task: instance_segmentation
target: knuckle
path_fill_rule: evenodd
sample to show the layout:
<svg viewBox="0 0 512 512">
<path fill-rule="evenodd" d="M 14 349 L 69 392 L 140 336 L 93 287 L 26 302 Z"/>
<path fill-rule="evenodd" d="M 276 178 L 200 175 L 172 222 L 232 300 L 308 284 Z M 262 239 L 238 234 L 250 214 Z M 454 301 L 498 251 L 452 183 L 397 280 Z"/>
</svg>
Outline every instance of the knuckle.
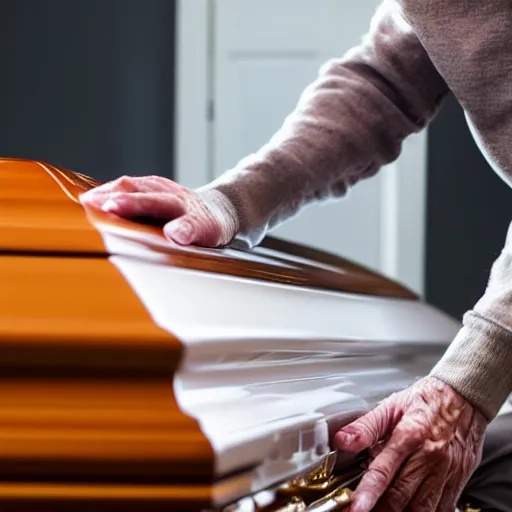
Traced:
<svg viewBox="0 0 512 512">
<path fill-rule="evenodd" d="M 405 455 L 418 448 L 422 445 L 425 439 L 423 433 L 415 429 L 400 427 L 399 425 L 395 430 L 394 438 L 395 438 L 394 448 L 397 453 Z"/>
<path fill-rule="evenodd" d="M 117 181 L 118 184 L 121 185 L 125 184 L 129 184 L 133 182 L 133 178 L 127 175 L 122 175 Z"/>
<path fill-rule="evenodd" d="M 446 459 L 448 455 L 448 442 L 443 440 L 434 442 L 432 441 L 428 441 L 424 444 L 423 451 L 424 454 L 427 459 L 428 460 L 436 462 L 442 461 Z"/>
<path fill-rule="evenodd" d="M 114 182 L 113 190 L 117 190 L 124 191 L 133 189 L 134 178 L 126 175 L 124 175 L 117 179 L 115 183 Z"/>
<path fill-rule="evenodd" d="M 430 437 L 430 431 L 427 426 L 421 425 L 412 432 L 411 437 L 411 438 L 415 445 L 419 445 L 420 446 L 425 444 L 426 442 Z"/>
</svg>

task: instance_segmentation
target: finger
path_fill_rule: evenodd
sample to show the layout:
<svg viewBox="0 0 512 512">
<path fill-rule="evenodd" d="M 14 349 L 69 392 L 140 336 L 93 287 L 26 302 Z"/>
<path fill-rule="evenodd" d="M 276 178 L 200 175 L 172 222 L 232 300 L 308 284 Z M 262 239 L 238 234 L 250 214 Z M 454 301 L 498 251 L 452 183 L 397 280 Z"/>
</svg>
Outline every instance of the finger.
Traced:
<svg viewBox="0 0 512 512">
<path fill-rule="evenodd" d="M 158 190 L 151 190 L 146 187 L 142 187 L 147 189 L 138 191 L 134 190 L 130 191 L 96 191 L 92 194 L 89 193 L 93 191 L 90 191 L 85 194 L 80 195 L 79 198 L 80 203 L 84 206 L 92 206 L 103 210 L 103 206 L 111 199 L 115 201 L 115 197 L 118 197 L 122 194 L 135 194 L 139 193 L 152 194 L 159 194 L 164 193 L 168 195 L 173 195 L 166 192 L 162 192 Z"/>
<path fill-rule="evenodd" d="M 399 472 L 391 486 L 387 489 L 378 502 L 374 512 L 391 512 L 404 510 L 415 494 L 422 483 L 422 479 L 420 475 L 422 463 L 424 463 L 418 455 L 413 455 L 402 468 Z"/>
<path fill-rule="evenodd" d="M 197 237 L 195 230 L 194 224 L 187 216 L 170 222 L 165 225 L 163 231 L 165 236 L 169 239 L 181 245 L 190 245 L 194 243 Z"/>
<path fill-rule="evenodd" d="M 388 442 L 380 454 L 371 464 L 361 480 L 354 494 L 354 504 L 351 510 L 353 512 L 369 512 L 375 505 L 390 485 L 401 467 L 409 456 L 418 450 L 421 445 L 423 437 L 423 433 L 419 430 L 402 429 L 398 425 Z"/>
<path fill-rule="evenodd" d="M 451 505 L 459 500 L 473 472 L 480 462 L 481 458 L 482 441 L 484 437 L 487 420 L 479 421 L 479 412 L 469 408 L 471 410 L 463 410 L 461 417 L 460 423 L 456 431 L 451 448 L 452 455 L 451 459 L 452 463 L 447 473 L 442 502 L 438 506 L 439 512 L 453 512 Z"/>
<path fill-rule="evenodd" d="M 158 218 L 167 220 L 177 218 L 185 213 L 185 206 L 184 202 L 180 197 L 171 195 L 166 193 L 136 193 L 113 193 L 107 201 L 102 205 L 102 210 L 125 218 L 142 217 Z"/>
<path fill-rule="evenodd" d="M 177 192 L 182 188 L 171 180 L 157 176 L 132 177 L 128 176 L 124 176 L 117 179 L 94 188 L 84 193 L 80 197 L 80 202 L 89 204 L 93 202 L 97 203 L 100 198 L 105 198 L 103 202 L 108 199 L 109 195 L 113 192 Z"/>
<path fill-rule="evenodd" d="M 80 196 L 82 201 L 89 202 L 92 198 L 96 198 L 102 195 L 108 194 L 114 191 L 123 192 L 133 192 L 137 191 L 137 187 L 135 185 L 136 180 L 132 177 L 127 176 L 123 176 L 119 178 L 100 185 L 84 193 Z"/>
<path fill-rule="evenodd" d="M 100 186 L 95 189 L 104 192 L 148 192 L 152 191 L 157 192 L 171 192 L 180 190 L 181 186 L 169 179 L 158 176 L 149 175 L 151 176 L 123 176 L 113 181 Z"/>
<path fill-rule="evenodd" d="M 454 493 L 452 489 L 448 490 L 445 486 L 441 499 L 438 504 L 436 512 L 454 512 L 454 510 L 459 510 L 456 507 L 461 497 L 461 493 L 455 492 Z M 416 509 L 415 512 L 420 509 Z"/>
<path fill-rule="evenodd" d="M 438 505 L 438 512 L 453 512 L 454 506 L 450 505 L 458 502 L 470 477 L 464 478 L 464 471 L 461 467 L 461 461 L 464 461 L 467 457 L 469 460 L 472 456 L 468 453 L 465 453 L 459 446 L 455 445 L 455 452 L 452 456 L 450 466 L 445 479 L 446 481 L 444 486 L 442 499 Z"/>
<path fill-rule="evenodd" d="M 164 233 L 167 238 L 181 245 L 187 245 L 196 244 L 205 247 L 218 247 L 221 236 L 221 231 L 217 223 L 204 217 L 199 217 L 189 214 L 170 222 L 164 226 Z"/>
<path fill-rule="evenodd" d="M 163 193 L 170 196 L 174 193 L 166 191 L 162 192 L 158 190 L 150 190 L 148 186 L 145 190 L 128 192 L 100 191 L 93 190 L 79 196 L 79 202 L 86 207 L 94 207 L 99 209 L 103 209 L 103 207 L 111 198 L 115 203 L 115 197 L 119 197 L 118 194 L 143 193 L 151 194 L 158 193 L 156 194 Z M 105 211 L 110 211 L 111 206 L 107 206 Z"/>
<path fill-rule="evenodd" d="M 410 501 L 408 509 L 412 512 L 435 512 L 439 510 L 439 504 L 447 502 L 448 496 L 444 496 L 444 491 L 450 467 L 450 459 L 444 454 L 438 453 L 435 458 L 431 459 L 429 465 L 430 469 L 430 473 L 421 483 L 416 492 Z M 452 501 L 450 510 L 451 512 L 455 509 L 456 503 Z M 425 459 L 425 454 L 421 454 L 424 461 Z"/>
<path fill-rule="evenodd" d="M 360 452 L 371 447 L 376 444 L 381 440 L 388 437 L 394 427 L 399 420 L 399 417 L 393 400 L 388 400 L 383 402 L 378 406 L 368 413 L 339 430 L 335 435 L 333 441 L 335 446 L 340 450 L 352 452 Z"/>
<path fill-rule="evenodd" d="M 457 504 L 460 499 L 462 494 L 463 488 L 456 485 L 452 485 L 449 483 L 447 483 L 444 488 L 441 498 L 437 506 L 436 512 L 453 512 Z M 417 508 L 414 512 L 421 510 Z"/>
<path fill-rule="evenodd" d="M 369 448 L 369 454 L 372 460 L 374 459 L 381 453 L 385 446 L 387 440 L 385 441 L 380 441 L 376 444 Z"/>
<path fill-rule="evenodd" d="M 79 202 L 84 206 L 93 206 L 99 208 L 105 203 L 110 195 L 110 192 L 102 192 L 96 188 L 88 191 L 79 195 L 78 198 Z"/>
</svg>

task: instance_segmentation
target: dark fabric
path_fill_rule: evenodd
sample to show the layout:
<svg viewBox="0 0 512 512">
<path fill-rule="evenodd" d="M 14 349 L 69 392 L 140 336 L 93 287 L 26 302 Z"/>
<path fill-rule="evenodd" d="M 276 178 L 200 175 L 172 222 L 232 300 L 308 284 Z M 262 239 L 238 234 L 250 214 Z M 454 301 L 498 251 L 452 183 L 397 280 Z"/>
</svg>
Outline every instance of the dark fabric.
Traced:
<svg viewBox="0 0 512 512">
<path fill-rule="evenodd" d="M 462 504 L 468 502 L 474 507 L 481 507 L 483 512 L 512 512 L 512 412 L 495 419 L 489 426 L 485 441 L 482 461 L 479 467 L 475 472 L 467 486 Z"/>
</svg>

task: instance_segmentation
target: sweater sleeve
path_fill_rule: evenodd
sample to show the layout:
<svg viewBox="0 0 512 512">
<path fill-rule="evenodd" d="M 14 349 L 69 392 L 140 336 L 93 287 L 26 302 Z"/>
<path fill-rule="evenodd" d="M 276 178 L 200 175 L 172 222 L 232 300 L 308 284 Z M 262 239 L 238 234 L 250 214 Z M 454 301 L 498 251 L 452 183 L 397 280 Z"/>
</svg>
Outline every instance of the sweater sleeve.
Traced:
<svg viewBox="0 0 512 512">
<path fill-rule="evenodd" d="M 489 163 L 508 184 L 512 185 L 512 91 L 510 84 L 512 73 L 510 54 L 512 13 L 510 0 L 488 0 L 484 2 L 477 0 L 398 0 L 405 16 L 448 85 L 463 107 L 471 129 L 480 148 Z M 505 246 L 493 266 L 486 291 L 474 308 L 465 315 L 462 328 L 444 356 L 433 370 L 433 375 L 449 384 L 485 413 L 489 420 L 493 418 L 512 390 L 512 228 L 509 228 Z"/>
<path fill-rule="evenodd" d="M 404 20 L 395 0 L 384 0 L 373 17 L 369 31 L 359 45 L 340 58 L 329 61 L 321 69 L 318 77 L 303 93 L 295 109 L 268 143 L 257 152 L 245 158 L 215 181 L 199 190 L 200 194 L 215 189 L 233 204 L 239 218 L 238 242 L 250 247 L 259 243 L 267 231 L 298 212 L 302 207 L 316 201 L 344 195 L 348 188 L 360 180 L 374 175 L 382 166 L 391 162 L 399 156 L 403 140 L 412 133 L 420 131 L 434 116 L 448 90 L 446 85 L 408 24 Z"/>
<path fill-rule="evenodd" d="M 490 421 L 494 418 L 512 390 L 512 223 L 509 228 L 504 248 L 493 265 L 487 287 L 483 295 L 474 308 L 464 315 L 463 326 L 445 354 L 430 373 L 450 385 L 481 410 Z"/>
</svg>

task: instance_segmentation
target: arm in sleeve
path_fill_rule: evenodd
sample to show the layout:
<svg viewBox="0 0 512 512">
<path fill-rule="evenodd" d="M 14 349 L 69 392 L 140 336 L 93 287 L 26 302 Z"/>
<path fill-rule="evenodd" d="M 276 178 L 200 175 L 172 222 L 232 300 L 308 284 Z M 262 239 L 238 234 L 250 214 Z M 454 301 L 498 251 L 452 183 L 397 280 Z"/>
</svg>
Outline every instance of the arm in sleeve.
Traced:
<svg viewBox="0 0 512 512">
<path fill-rule="evenodd" d="M 374 175 L 382 166 L 393 161 L 399 156 L 403 140 L 409 135 L 424 128 L 436 113 L 448 89 L 410 27 L 401 16 L 400 9 L 394 0 L 385 0 L 374 15 L 369 31 L 359 45 L 340 58 L 329 61 L 321 69 L 318 77 L 303 93 L 294 111 L 289 115 L 280 129 L 260 151 L 243 159 L 232 169 L 199 191 L 204 194 L 213 189 L 233 205 L 239 218 L 238 242 L 250 247 L 260 242 L 266 232 L 296 213 L 304 206 L 318 200 L 344 195 L 349 188 L 360 180 Z"/>
<path fill-rule="evenodd" d="M 484 3 L 477 0 L 399 0 L 403 13 L 451 90 L 464 109 L 468 123 L 477 143 L 490 165 L 508 184 L 512 185 L 512 154 L 510 142 L 512 135 L 512 104 L 510 44 L 512 40 L 510 27 L 512 16 L 510 0 L 490 0 Z M 493 265 L 486 290 L 474 308 L 465 314 L 462 328 L 444 356 L 435 367 L 432 374 L 450 385 L 481 410 L 491 421 L 512 390 L 512 225 L 508 232 L 503 250 Z"/>
<path fill-rule="evenodd" d="M 464 315 L 462 328 L 444 355 L 434 368 L 431 374 L 450 385 L 484 413 L 490 421 L 494 418 L 512 390 L 512 223 L 509 228 L 504 248 L 492 267 L 487 287 L 483 295 L 472 310 Z"/>
</svg>

